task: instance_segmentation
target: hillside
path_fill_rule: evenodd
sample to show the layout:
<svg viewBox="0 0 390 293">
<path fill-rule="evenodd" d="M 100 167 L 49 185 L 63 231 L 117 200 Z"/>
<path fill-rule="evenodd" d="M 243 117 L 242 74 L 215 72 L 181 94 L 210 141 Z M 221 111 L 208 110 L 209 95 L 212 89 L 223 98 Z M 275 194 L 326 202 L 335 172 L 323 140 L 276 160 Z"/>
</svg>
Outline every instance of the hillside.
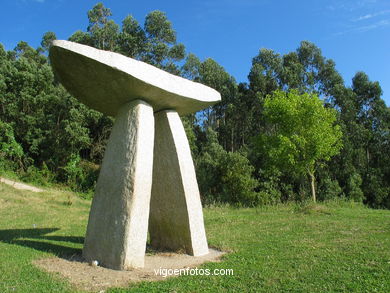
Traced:
<svg viewBox="0 0 390 293">
<path fill-rule="evenodd" d="M 184 276 L 157 282 L 145 282 L 132 285 L 126 289 L 110 289 L 106 292 L 178 292 L 246 292 L 255 290 L 259 292 L 291 291 L 310 292 L 390 292 L 390 210 L 375 210 L 347 202 L 329 202 L 322 205 L 284 205 L 253 209 L 235 209 L 227 207 L 212 207 L 204 209 L 207 233 L 210 246 L 230 252 L 218 263 L 209 263 L 202 267 L 211 269 L 221 268 L 234 270 L 234 276 Z M 73 292 L 77 289 L 62 277 L 43 272 L 33 264 L 34 260 L 51 257 L 66 257 L 80 254 L 89 212 L 90 201 L 81 199 L 73 193 L 62 191 L 50 190 L 40 193 L 17 190 L 0 182 L 0 292 Z"/>
</svg>

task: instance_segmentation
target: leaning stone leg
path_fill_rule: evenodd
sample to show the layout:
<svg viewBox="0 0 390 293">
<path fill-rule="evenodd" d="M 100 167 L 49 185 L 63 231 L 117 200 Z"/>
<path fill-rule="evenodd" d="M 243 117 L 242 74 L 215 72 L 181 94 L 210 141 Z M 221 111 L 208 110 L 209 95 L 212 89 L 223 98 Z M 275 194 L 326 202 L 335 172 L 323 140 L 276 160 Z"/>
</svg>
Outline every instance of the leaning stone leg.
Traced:
<svg viewBox="0 0 390 293">
<path fill-rule="evenodd" d="M 208 253 L 208 248 L 204 226 L 202 209 L 195 171 L 188 142 L 183 125 L 177 112 L 172 110 L 166 110 L 155 113 L 156 124 L 155 137 L 152 193 L 150 207 L 149 229 L 151 244 L 154 248 L 176 250 L 184 250 L 189 254 L 196 256 L 204 255 Z"/>
<path fill-rule="evenodd" d="M 102 164 L 90 213 L 88 225 L 83 252 L 83 256 L 89 261 L 96 260 L 104 266 L 114 269 L 122 270 L 134 267 L 143 267 L 146 245 L 152 177 L 154 130 L 154 119 L 152 107 L 143 101 L 137 100 L 123 106 L 117 116 L 111 133 Z"/>
</svg>

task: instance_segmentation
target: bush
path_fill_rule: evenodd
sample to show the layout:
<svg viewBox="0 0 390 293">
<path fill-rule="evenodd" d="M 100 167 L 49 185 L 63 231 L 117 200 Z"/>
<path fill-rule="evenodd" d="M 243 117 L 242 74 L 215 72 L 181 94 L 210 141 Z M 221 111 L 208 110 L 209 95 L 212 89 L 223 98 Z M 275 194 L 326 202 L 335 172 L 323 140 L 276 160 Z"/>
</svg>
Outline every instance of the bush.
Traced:
<svg viewBox="0 0 390 293">
<path fill-rule="evenodd" d="M 26 182 L 29 182 L 37 184 L 43 186 L 47 186 L 54 182 L 54 180 L 55 174 L 50 171 L 45 163 L 43 163 L 42 167 L 38 168 L 33 165 L 29 166 L 26 170 L 27 171 L 21 172 L 19 173 L 20 179 Z"/>
<path fill-rule="evenodd" d="M 388 187 L 384 184 L 384 180 L 382 179 L 380 174 L 380 170 L 374 168 L 370 168 L 369 172 L 364 181 L 363 189 L 366 196 L 366 203 L 371 206 L 375 208 L 390 208 L 390 187 Z"/>
<path fill-rule="evenodd" d="M 220 170 L 222 189 L 222 200 L 226 202 L 238 205 L 251 206 L 259 205 L 259 195 L 254 191 L 258 185 L 258 181 L 251 176 L 255 168 L 249 164 L 249 160 L 241 154 L 237 152 L 228 152 L 220 158 L 219 166 Z"/>
<path fill-rule="evenodd" d="M 271 204 L 275 204 L 280 203 L 282 198 L 282 194 L 280 186 L 280 177 L 281 173 L 276 169 L 271 169 L 266 171 L 262 170 L 259 171 L 260 178 L 259 189 L 260 190 L 259 195 L 259 204 L 262 205 Z M 287 192 L 287 187 L 286 190 Z"/>
<path fill-rule="evenodd" d="M 331 178 L 327 177 L 325 179 L 321 180 L 319 188 L 318 199 L 324 201 L 324 200 L 328 200 L 340 197 L 342 197 L 343 193 L 342 189 L 339 184 L 337 180 L 332 180 Z"/>
<path fill-rule="evenodd" d="M 19 143 L 15 140 L 14 132 L 11 125 L 0 120 L 0 169 L 10 169 L 15 170 L 22 167 L 22 158 L 24 154 L 22 148 Z"/>
<path fill-rule="evenodd" d="M 79 192 L 89 192 L 94 189 L 97 180 L 99 169 L 99 167 L 91 162 L 83 161 L 78 154 L 73 154 L 68 161 L 65 167 L 62 168 L 61 177 L 62 175 L 61 181 L 65 181 L 70 188 L 74 191 Z"/>
<path fill-rule="evenodd" d="M 207 142 L 201 156 L 196 161 L 198 181 L 203 203 L 206 204 L 213 204 L 217 202 L 224 202 L 239 206 L 253 206 L 259 204 L 259 194 L 255 192 L 258 182 L 252 175 L 254 168 L 244 154 L 237 152 L 227 152 L 219 145 L 216 134 L 212 129 L 207 129 Z"/>
<path fill-rule="evenodd" d="M 364 194 L 361 188 L 362 184 L 362 180 L 361 176 L 357 173 L 356 172 L 352 174 L 351 174 L 347 182 L 347 194 L 349 198 L 357 202 L 362 202 L 364 198 Z"/>
</svg>

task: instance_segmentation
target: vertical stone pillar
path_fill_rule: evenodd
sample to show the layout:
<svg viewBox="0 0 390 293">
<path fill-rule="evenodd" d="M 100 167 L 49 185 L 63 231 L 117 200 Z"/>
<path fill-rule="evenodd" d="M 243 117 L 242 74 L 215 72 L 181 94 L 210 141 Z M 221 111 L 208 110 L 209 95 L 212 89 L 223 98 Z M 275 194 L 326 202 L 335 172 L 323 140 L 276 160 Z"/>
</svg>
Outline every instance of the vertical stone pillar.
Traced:
<svg viewBox="0 0 390 293">
<path fill-rule="evenodd" d="M 152 181 L 153 156 L 154 124 L 153 108 L 145 102 L 137 100 L 123 106 L 118 113 L 107 145 L 92 204 L 83 251 L 83 256 L 89 261 L 96 260 L 102 265 L 114 269 L 123 270 L 135 267 L 143 267 L 147 236 L 149 209 Z"/>
<path fill-rule="evenodd" d="M 165 110 L 155 113 L 155 138 L 152 193 L 150 207 L 149 230 L 152 247 L 160 249 L 179 250 L 184 250 L 189 254 L 196 256 L 204 255 L 208 253 L 208 248 L 204 225 L 202 209 L 195 171 L 190 149 L 183 125 L 177 112 L 172 110 Z"/>
</svg>

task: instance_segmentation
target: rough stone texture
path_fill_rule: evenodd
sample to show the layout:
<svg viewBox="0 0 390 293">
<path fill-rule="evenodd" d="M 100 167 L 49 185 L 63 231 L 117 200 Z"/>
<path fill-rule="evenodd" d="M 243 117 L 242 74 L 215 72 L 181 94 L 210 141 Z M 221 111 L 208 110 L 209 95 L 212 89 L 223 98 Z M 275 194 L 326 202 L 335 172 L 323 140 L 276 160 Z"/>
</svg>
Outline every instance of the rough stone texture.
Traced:
<svg viewBox="0 0 390 293">
<path fill-rule="evenodd" d="M 196 256 L 204 255 L 208 253 L 208 248 L 204 226 L 202 209 L 195 171 L 190 149 L 183 125 L 177 112 L 172 110 L 166 110 L 155 113 L 156 124 L 155 137 L 152 194 L 150 206 L 149 231 L 152 246 L 159 249 L 181 250 L 183 249 L 189 254 Z"/>
<path fill-rule="evenodd" d="M 199 192 L 194 167 L 188 142 L 178 113 L 182 115 L 192 113 L 205 108 L 221 100 L 220 94 L 211 88 L 168 73 L 148 64 L 114 53 L 67 41 L 55 40 L 49 54 L 54 73 L 68 91 L 82 102 L 92 108 L 108 115 L 116 116 L 116 120 L 108 143 L 100 172 L 92 205 L 83 252 L 83 256 L 89 261 L 96 260 L 104 266 L 121 270 L 143 266 L 145 253 L 153 172 L 153 187 L 149 227 L 152 245 L 159 249 L 184 250 L 188 253 L 197 256 L 206 255 L 208 251 Z M 153 112 L 156 112 L 157 125 L 155 129 Z M 156 139 L 154 143 L 154 131 L 156 131 Z"/>
<path fill-rule="evenodd" d="M 152 105 L 155 111 L 166 109 L 174 109 L 181 115 L 192 113 L 207 107 L 221 100 L 220 94 L 215 90 L 203 85 L 168 73 L 146 63 L 129 58 L 120 54 L 96 49 L 85 45 L 61 40 L 55 40 L 50 50 L 50 58 L 53 69 L 57 77 L 68 91 L 82 102 L 94 109 L 106 114 L 115 116 L 123 104 L 127 103 L 135 99 L 141 99 Z"/>
<path fill-rule="evenodd" d="M 104 266 L 114 269 L 122 270 L 134 267 L 143 267 L 147 236 L 149 208 L 152 180 L 154 131 L 154 120 L 152 107 L 143 101 L 137 100 L 123 106 L 118 114 L 107 146 L 97 184 L 94 198 L 92 204 L 83 252 L 83 256 L 89 261 L 96 260 Z"/>
</svg>

